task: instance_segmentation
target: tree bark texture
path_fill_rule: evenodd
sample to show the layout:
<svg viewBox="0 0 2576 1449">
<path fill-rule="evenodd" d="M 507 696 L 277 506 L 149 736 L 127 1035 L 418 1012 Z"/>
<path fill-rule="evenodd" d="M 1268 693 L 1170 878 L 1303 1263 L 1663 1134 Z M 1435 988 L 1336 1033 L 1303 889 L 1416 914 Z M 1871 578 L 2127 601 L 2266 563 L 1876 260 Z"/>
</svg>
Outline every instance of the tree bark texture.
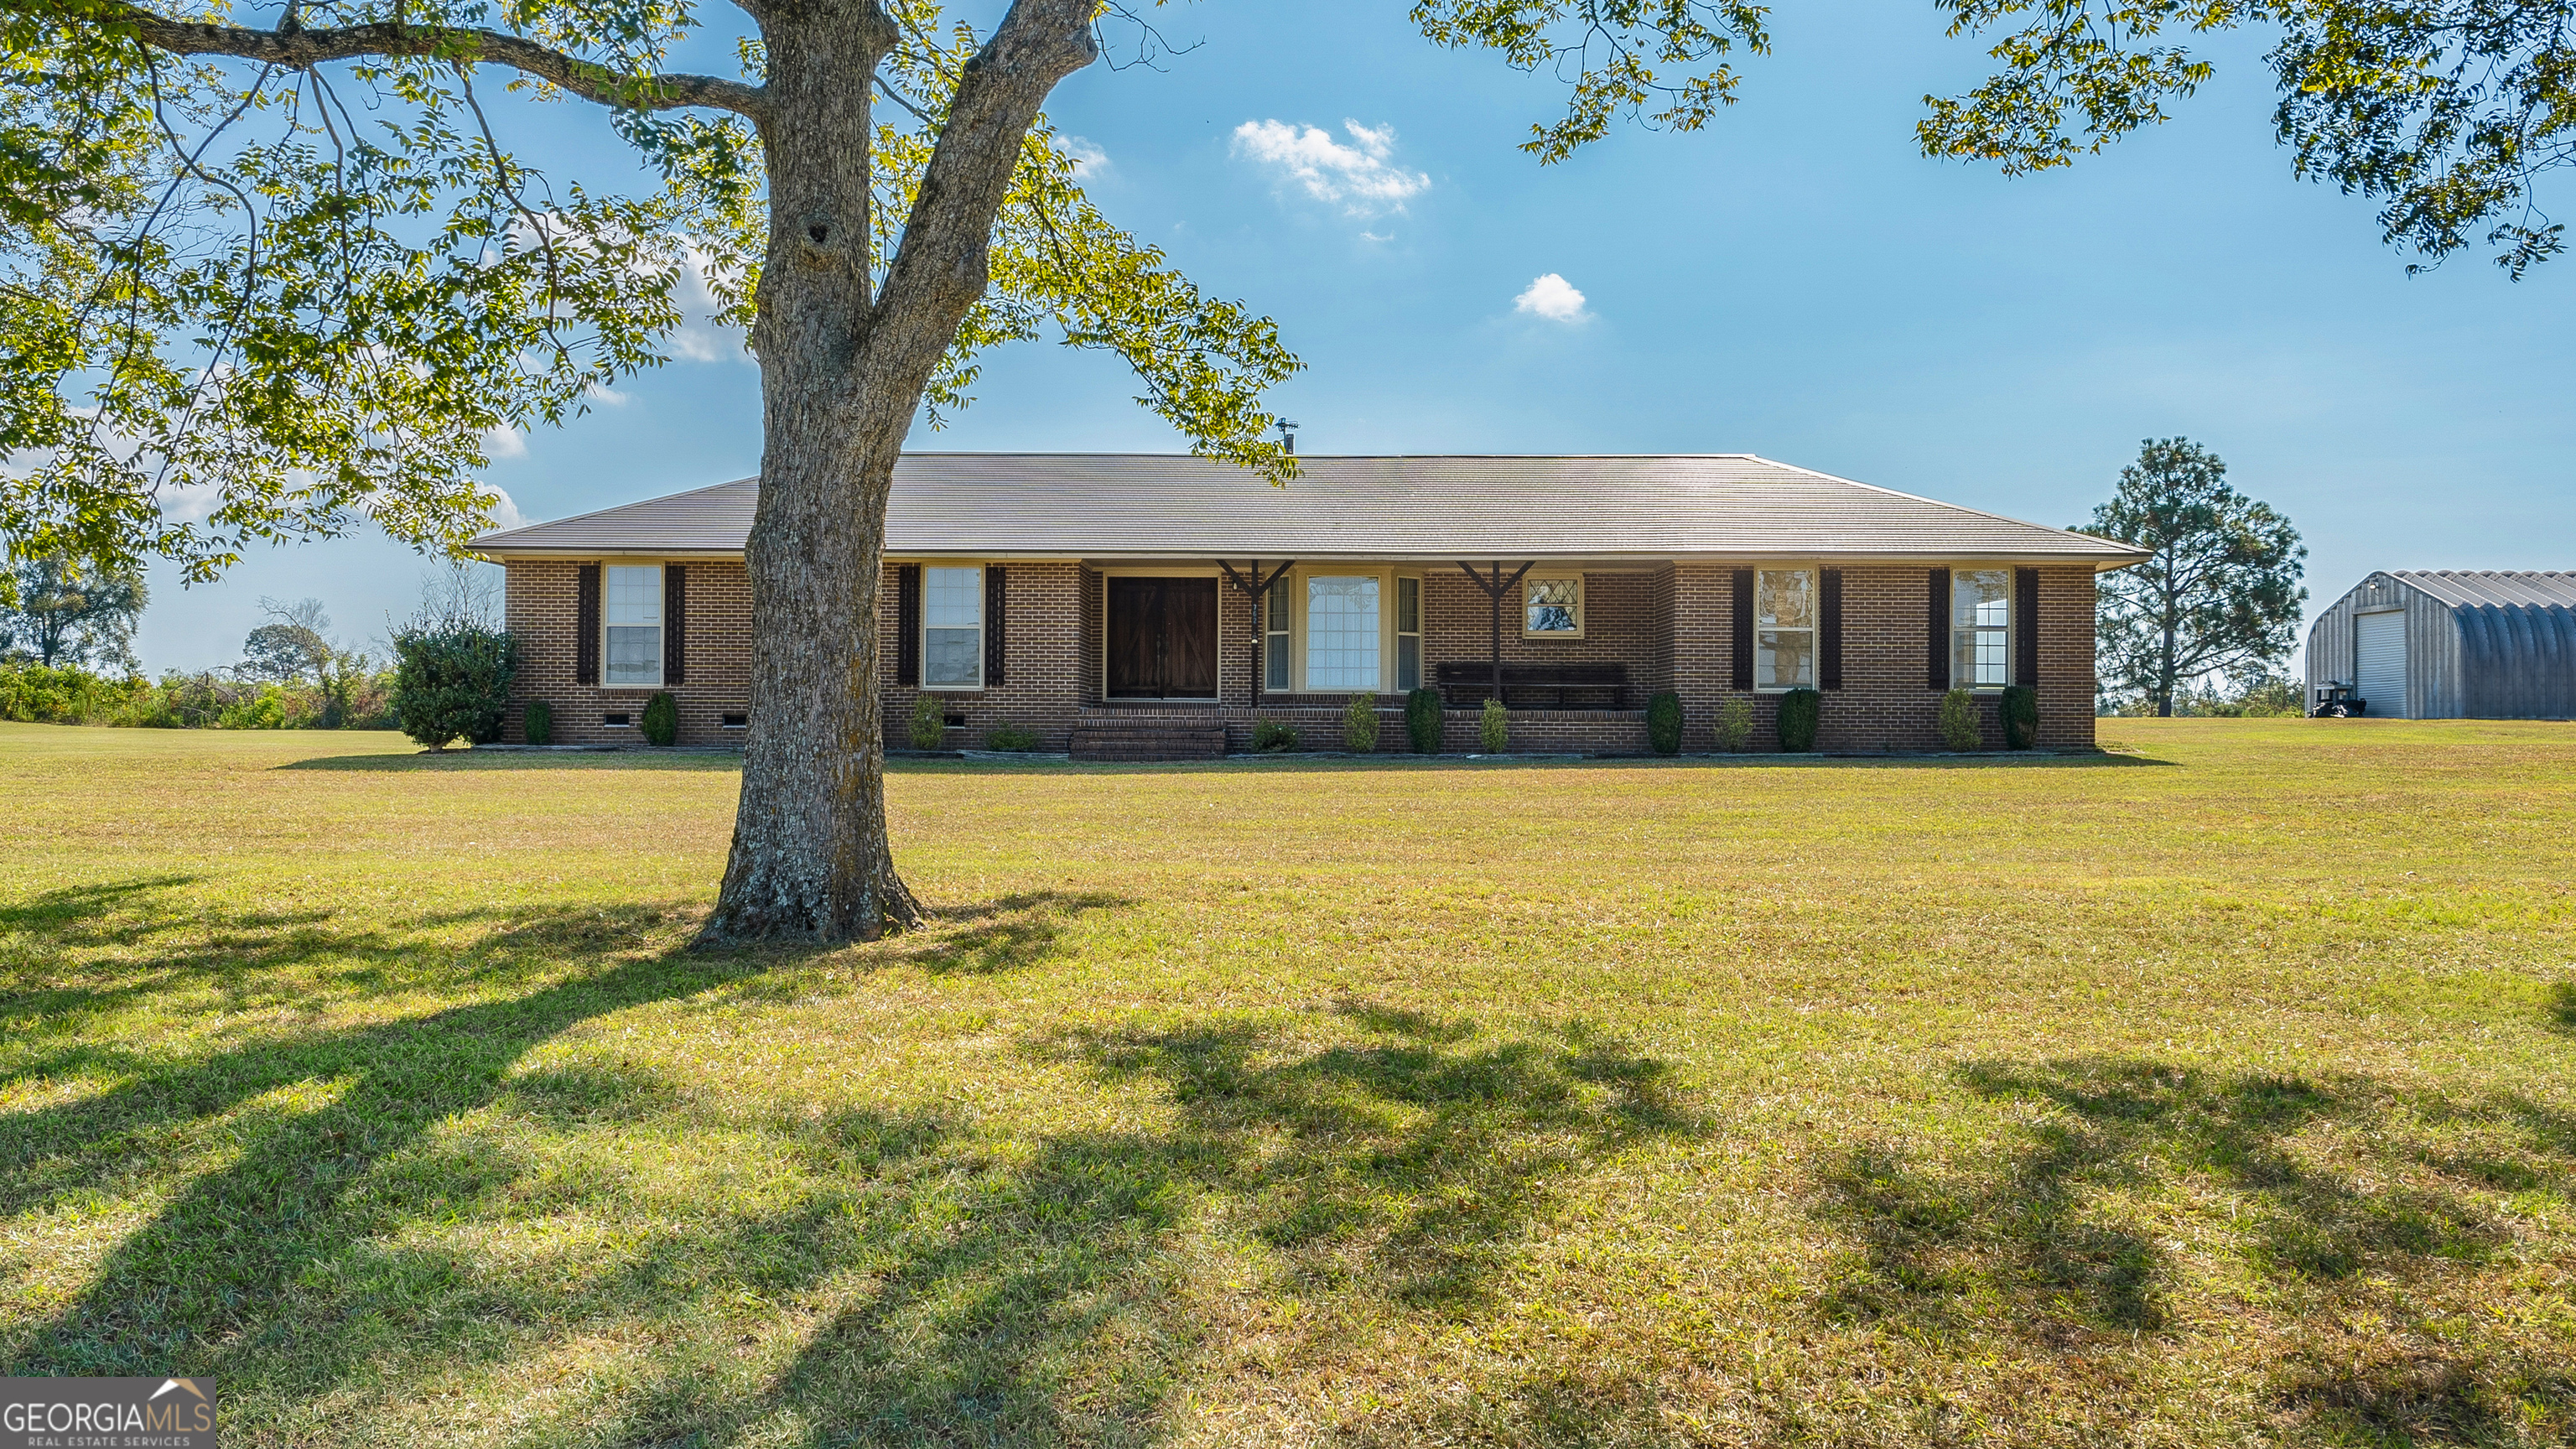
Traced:
<svg viewBox="0 0 2576 1449">
<path fill-rule="evenodd" d="M 987 281 L 991 232 L 1027 132 L 1054 84 L 1094 59 L 1090 0 L 1019 0 L 964 72 L 896 253 L 873 297 L 870 272 L 870 84 L 899 32 L 873 0 L 757 7 L 770 65 L 759 123 L 770 183 L 770 232 L 752 341 L 763 373 L 764 447 L 758 507 L 746 547 L 754 630 L 751 712 L 737 821 L 718 902 L 699 938 L 705 944 L 860 941 L 919 922 L 921 909 L 894 866 L 885 810 L 878 606 L 887 500 L 896 461 L 928 380 Z"/>
</svg>

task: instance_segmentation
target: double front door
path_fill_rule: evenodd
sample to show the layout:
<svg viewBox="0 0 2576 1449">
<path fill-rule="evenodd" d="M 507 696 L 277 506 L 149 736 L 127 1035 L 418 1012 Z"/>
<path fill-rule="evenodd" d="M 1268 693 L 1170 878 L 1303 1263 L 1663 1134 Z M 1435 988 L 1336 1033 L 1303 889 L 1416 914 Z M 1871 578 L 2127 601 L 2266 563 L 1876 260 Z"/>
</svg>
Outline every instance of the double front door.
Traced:
<svg viewBox="0 0 2576 1449">
<path fill-rule="evenodd" d="M 1218 580 L 1206 577 L 1112 577 L 1107 580 L 1106 618 L 1107 630 L 1106 693 L 1111 698 L 1214 699 L 1217 694 L 1218 640 Z"/>
</svg>

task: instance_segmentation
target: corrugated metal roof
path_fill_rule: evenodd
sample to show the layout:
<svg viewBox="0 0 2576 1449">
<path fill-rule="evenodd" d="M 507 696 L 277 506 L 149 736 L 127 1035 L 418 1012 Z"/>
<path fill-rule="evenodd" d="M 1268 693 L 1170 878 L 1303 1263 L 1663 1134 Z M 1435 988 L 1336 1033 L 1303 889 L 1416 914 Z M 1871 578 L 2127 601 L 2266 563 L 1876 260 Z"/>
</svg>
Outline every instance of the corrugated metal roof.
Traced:
<svg viewBox="0 0 2576 1449">
<path fill-rule="evenodd" d="M 899 555 L 1353 559 L 1774 557 L 2070 560 L 2117 568 L 2144 555 L 2122 544 L 1898 493 L 1746 455 L 1620 456 L 1311 456 L 1300 459 L 1301 477 L 1282 489 L 1224 463 L 1180 455 L 913 453 L 898 462 L 887 518 L 888 552 Z M 490 555 L 731 554 L 740 553 L 754 514 L 756 478 L 483 536 L 472 547 Z"/>
<path fill-rule="evenodd" d="M 2576 571 L 2437 571 L 2388 571 L 2388 576 L 2454 607 L 2488 605 L 2510 607 L 2576 607 Z"/>
</svg>

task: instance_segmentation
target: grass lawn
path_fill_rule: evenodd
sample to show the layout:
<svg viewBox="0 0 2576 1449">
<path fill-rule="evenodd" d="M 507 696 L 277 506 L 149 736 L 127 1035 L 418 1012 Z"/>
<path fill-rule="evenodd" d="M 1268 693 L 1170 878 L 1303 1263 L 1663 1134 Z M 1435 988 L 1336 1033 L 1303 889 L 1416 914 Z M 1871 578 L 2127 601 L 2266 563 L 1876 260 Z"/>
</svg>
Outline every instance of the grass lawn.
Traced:
<svg viewBox="0 0 2576 1449">
<path fill-rule="evenodd" d="M 13 1373 L 213 1374 L 230 1445 L 1411 1444 L 2567 1444 L 2576 1415 L 2576 725 L 2106 720 L 2106 758 L 1988 762 L 899 767 L 892 785 L 900 859 L 942 920 L 928 933 L 834 953 L 698 957 L 683 948 L 723 863 L 737 774 L 724 756 L 419 757 L 394 736 L 0 729 L 0 1366 Z"/>
</svg>

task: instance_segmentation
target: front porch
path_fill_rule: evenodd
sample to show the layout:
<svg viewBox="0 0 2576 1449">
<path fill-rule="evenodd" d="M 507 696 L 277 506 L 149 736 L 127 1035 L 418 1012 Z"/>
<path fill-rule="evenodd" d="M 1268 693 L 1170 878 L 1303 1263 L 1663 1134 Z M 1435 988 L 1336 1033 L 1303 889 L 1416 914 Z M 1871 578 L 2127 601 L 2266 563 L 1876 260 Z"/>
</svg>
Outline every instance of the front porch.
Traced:
<svg viewBox="0 0 2576 1449">
<path fill-rule="evenodd" d="M 1084 706 L 1073 727 L 1069 749 L 1076 760 L 1123 761 L 1211 759 L 1251 751 L 1255 727 L 1263 720 L 1281 721 L 1298 732 L 1300 750 L 1344 751 L 1347 696 L 1331 699 L 1296 695 L 1259 706 L 1176 703 L 1103 703 Z M 1511 710 L 1509 753 L 1643 754 L 1650 750 L 1643 709 L 1538 709 Z M 1444 709 L 1442 752 L 1463 754 L 1481 751 L 1479 709 Z M 1402 699 L 1380 699 L 1373 752 L 1409 751 Z"/>
</svg>

